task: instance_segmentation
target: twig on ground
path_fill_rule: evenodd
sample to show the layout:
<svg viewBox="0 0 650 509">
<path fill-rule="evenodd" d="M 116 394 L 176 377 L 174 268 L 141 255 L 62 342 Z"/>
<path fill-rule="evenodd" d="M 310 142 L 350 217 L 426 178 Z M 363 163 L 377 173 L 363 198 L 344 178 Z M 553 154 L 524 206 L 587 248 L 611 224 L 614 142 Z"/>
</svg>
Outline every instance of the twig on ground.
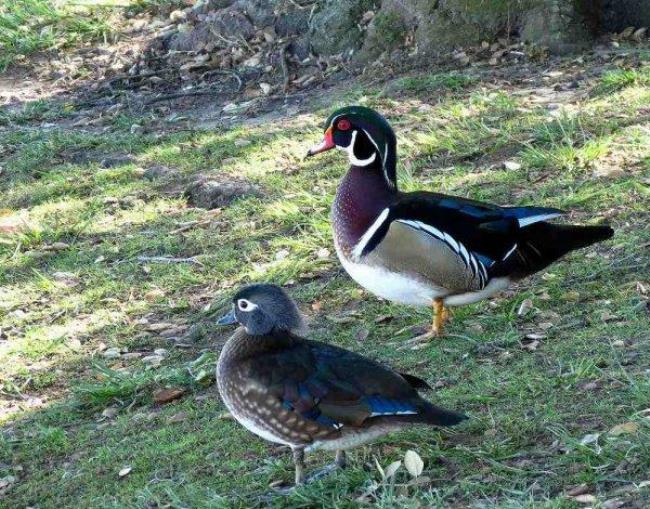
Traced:
<svg viewBox="0 0 650 509">
<path fill-rule="evenodd" d="M 197 227 L 208 226 L 211 222 L 211 220 L 205 220 L 203 221 L 193 221 L 185 224 L 176 229 L 169 232 L 172 235 L 184 232 Z"/>
<path fill-rule="evenodd" d="M 184 258 L 177 258 L 161 256 L 139 256 L 135 259 L 140 262 L 153 263 L 184 263 L 195 264 L 203 266 L 201 262 L 194 257 Z"/>
</svg>

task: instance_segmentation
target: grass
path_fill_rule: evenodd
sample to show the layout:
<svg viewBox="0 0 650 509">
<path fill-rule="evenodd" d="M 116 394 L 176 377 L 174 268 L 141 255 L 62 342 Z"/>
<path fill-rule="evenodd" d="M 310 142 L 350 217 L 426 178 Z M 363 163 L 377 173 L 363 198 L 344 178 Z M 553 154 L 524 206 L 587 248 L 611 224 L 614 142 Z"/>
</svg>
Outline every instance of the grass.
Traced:
<svg viewBox="0 0 650 509">
<path fill-rule="evenodd" d="M 0 8 L 0 73 L 11 63 L 24 60 L 26 56 L 39 51 L 62 48 L 87 40 L 104 39 L 112 32 L 107 13 L 101 14 L 101 7 L 85 8 L 73 7 L 64 1 L 44 0 L 4 0 Z"/>
<path fill-rule="evenodd" d="M 38 103 L 4 115 L 0 128 L 1 203 L 0 220 L 0 452 L 1 507 L 293 507 L 462 507 L 575 509 L 584 506 L 566 492 L 583 483 L 596 508 L 617 497 L 632 507 L 644 507 L 650 499 L 650 464 L 648 290 L 650 127 L 645 114 L 650 95 L 648 84 L 639 79 L 553 110 L 526 102 L 526 95 L 485 90 L 483 79 L 444 78 L 452 94 L 430 100 L 430 75 L 423 75 L 404 93 L 402 79 L 379 89 L 349 89 L 328 104 L 314 103 L 307 114 L 284 122 L 171 132 L 154 117 L 107 119 L 102 134 L 68 128 L 56 121 L 68 115 L 53 103 Z M 571 220 L 582 223 L 611 222 L 617 233 L 611 241 L 571 255 L 497 299 L 457 309 L 447 338 L 420 350 L 400 349 L 410 334 L 399 330 L 429 321 L 429 310 L 392 305 L 366 294 L 343 273 L 333 253 L 329 207 L 347 162 L 338 153 L 302 162 L 305 149 L 320 137 L 322 120 L 334 107 L 356 101 L 386 112 L 398 135 L 402 189 L 424 188 L 506 204 L 533 204 L 572 210 Z M 437 389 L 428 396 L 440 404 L 469 413 L 471 421 L 453 430 L 408 430 L 352 452 L 350 468 L 289 494 L 268 499 L 270 482 L 292 480 L 290 455 L 282 448 L 267 444 L 225 416 L 213 382 L 215 359 L 229 332 L 213 325 L 235 288 L 249 281 L 273 281 L 287 286 L 311 320 L 311 338 L 340 344 L 427 379 Z M 200 174 L 219 179 L 242 179 L 260 186 L 263 196 L 242 198 L 216 212 L 188 207 L 181 185 Z M 416 450 L 425 463 L 423 476 L 415 484 L 403 466 L 388 480 L 378 470 L 404 458 L 406 450 Z M 162 264 L 138 261 L 139 256 L 195 257 L 201 264 Z M 174 170 L 169 178 L 147 180 L 143 170 L 161 164 Z M 181 389 L 183 396 L 165 405 L 154 402 L 160 389 Z M 129 154 L 132 159 L 107 169 L 98 164 L 106 154 Z M 310 470 L 331 460 L 326 453 L 308 456 Z M 534 305 L 523 317 L 517 311 L 526 298 Z M 519 161 L 520 169 L 504 169 L 504 160 Z M 129 132 L 136 121 L 145 127 L 144 133 Z M 608 81 L 607 75 L 588 84 L 595 88 Z M 526 336 L 532 334 L 539 338 L 533 347 Z"/>
<path fill-rule="evenodd" d="M 458 92 L 466 88 L 476 82 L 476 78 L 456 72 L 444 73 L 404 77 L 398 80 L 392 87 L 397 88 L 407 92 L 421 94 L 447 90 L 454 92 Z"/>
</svg>

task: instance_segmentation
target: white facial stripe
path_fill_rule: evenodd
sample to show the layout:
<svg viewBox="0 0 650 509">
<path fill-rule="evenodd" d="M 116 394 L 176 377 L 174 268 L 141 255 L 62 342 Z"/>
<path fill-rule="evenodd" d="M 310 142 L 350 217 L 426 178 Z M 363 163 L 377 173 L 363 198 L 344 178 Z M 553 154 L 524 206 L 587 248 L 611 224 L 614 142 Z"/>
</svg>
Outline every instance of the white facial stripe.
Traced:
<svg viewBox="0 0 650 509">
<path fill-rule="evenodd" d="M 344 149 L 347 151 L 348 157 L 352 165 L 360 167 L 367 166 L 376 160 L 376 154 L 374 151 L 369 158 L 361 160 L 356 157 L 354 153 L 354 147 L 358 133 L 356 129 L 352 133 L 351 143 Z"/>
<path fill-rule="evenodd" d="M 355 246 L 352 251 L 352 255 L 353 259 L 357 260 L 360 258 L 363 251 L 370 240 L 376 232 L 381 226 L 387 218 L 389 213 L 389 208 L 385 208 L 373 223 L 366 231 L 359 241 Z"/>
<path fill-rule="evenodd" d="M 387 169 L 386 165 L 388 152 L 388 144 L 385 145 L 384 153 L 382 159 L 382 167 L 385 179 L 389 186 L 393 187 L 393 182 L 389 178 L 387 173 Z M 381 158 L 381 152 L 378 145 L 368 131 L 362 129 L 368 138 L 375 147 L 378 153 L 380 153 Z"/>
</svg>

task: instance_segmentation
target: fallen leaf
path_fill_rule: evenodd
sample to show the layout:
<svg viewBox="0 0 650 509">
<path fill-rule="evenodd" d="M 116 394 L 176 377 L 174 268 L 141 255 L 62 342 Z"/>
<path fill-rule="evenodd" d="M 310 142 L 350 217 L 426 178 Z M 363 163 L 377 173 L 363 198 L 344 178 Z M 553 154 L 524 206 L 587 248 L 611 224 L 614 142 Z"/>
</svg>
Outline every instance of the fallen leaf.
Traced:
<svg viewBox="0 0 650 509">
<path fill-rule="evenodd" d="M 511 171 L 515 171 L 521 169 L 522 165 L 520 163 L 513 161 L 505 161 L 503 164 L 504 168 Z"/>
<path fill-rule="evenodd" d="M 597 498 L 593 495 L 589 494 L 581 494 L 583 495 L 578 495 L 572 498 L 577 502 L 586 504 L 588 503 L 592 503 L 597 502 Z"/>
<path fill-rule="evenodd" d="M 326 259 L 330 256 L 330 252 L 329 250 L 325 248 L 320 248 L 317 253 L 317 257 L 320 259 Z"/>
<path fill-rule="evenodd" d="M 417 452 L 410 450 L 408 450 L 405 455 L 404 460 L 404 465 L 407 470 L 412 477 L 416 478 L 421 474 L 423 470 L 424 464 L 421 458 Z"/>
<path fill-rule="evenodd" d="M 123 468 L 118 472 L 118 478 L 122 478 L 126 476 L 132 471 L 132 467 L 131 466 L 127 466 Z"/>
<path fill-rule="evenodd" d="M 394 476 L 397 471 L 398 471 L 402 464 L 402 461 L 398 460 L 388 465 L 384 470 L 384 479 L 389 479 Z"/>
<path fill-rule="evenodd" d="M 185 392 L 185 390 L 181 388 L 167 388 L 154 391 L 153 396 L 154 402 L 158 404 L 164 404 L 172 401 L 181 397 Z"/>
<path fill-rule="evenodd" d="M 600 436 L 600 433 L 596 433 L 592 434 L 588 434 L 583 437 L 580 441 L 581 446 L 582 445 L 588 445 L 593 443 L 597 443 Z"/>
<path fill-rule="evenodd" d="M 640 427 L 638 423 L 634 422 L 627 422 L 625 423 L 619 424 L 611 428 L 608 432 L 608 434 L 613 436 L 617 436 L 625 434 L 633 434 L 637 432 Z"/>
<path fill-rule="evenodd" d="M 517 313 L 519 317 L 526 315 L 533 307 L 533 303 L 531 299 L 525 299 L 520 305 L 518 310 Z"/>
</svg>

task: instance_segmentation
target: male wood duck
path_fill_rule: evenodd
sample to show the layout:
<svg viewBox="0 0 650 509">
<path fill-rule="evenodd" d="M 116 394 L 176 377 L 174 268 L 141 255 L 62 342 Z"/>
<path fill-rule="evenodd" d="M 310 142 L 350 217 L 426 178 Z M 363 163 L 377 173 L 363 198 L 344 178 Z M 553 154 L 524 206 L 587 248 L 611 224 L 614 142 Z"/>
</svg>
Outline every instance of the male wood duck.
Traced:
<svg viewBox="0 0 650 509">
<path fill-rule="evenodd" d="M 446 306 L 470 304 L 489 297 L 518 280 L 541 270 L 568 252 L 611 237 L 614 231 L 608 226 L 585 226 L 552 224 L 546 221 L 564 214 L 560 209 L 540 207 L 504 207 L 463 198 L 423 191 L 404 193 L 398 190 L 396 175 L 396 137 L 390 125 L 382 115 L 367 107 L 351 106 L 334 111 L 326 121 L 324 141 L 308 151 L 308 157 L 337 147 L 347 152 L 351 166 L 339 185 L 332 209 L 335 248 L 343 266 L 353 279 L 373 293 L 390 301 L 419 306 L 432 306 L 434 315 L 431 331 L 416 339 L 427 339 L 441 335 L 447 316 Z"/>
<path fill-rule="evenodd" d="M 330 345 L 301 338 L 297 333 L 303 329 L 303 320 L 297 306 L 281 288 L 267 284 L 255 284 L 242 289 L 234 296 L 232 311 L 218 321 L 221 325 L 238 322 L 241 326 L 224 346 L 217 364 L 217 383 L 223 401 L 235 419 L 250 431 L 267 440 L 290 446 L 293 451 L 296 485 L 304 481 L 304 452 L 319 449 L 336 451 L 336 465 L 345 466 L 345 450 L 362 444 L 391 432 L 416 424 L 439 426 L 455 425 L 465 419 L 463 415 L 436 407 L 418 395 L 417 389 L 428 388 L 426 382 L 414 376 L 400 374 L 358 354 Z"/>
</svg>

